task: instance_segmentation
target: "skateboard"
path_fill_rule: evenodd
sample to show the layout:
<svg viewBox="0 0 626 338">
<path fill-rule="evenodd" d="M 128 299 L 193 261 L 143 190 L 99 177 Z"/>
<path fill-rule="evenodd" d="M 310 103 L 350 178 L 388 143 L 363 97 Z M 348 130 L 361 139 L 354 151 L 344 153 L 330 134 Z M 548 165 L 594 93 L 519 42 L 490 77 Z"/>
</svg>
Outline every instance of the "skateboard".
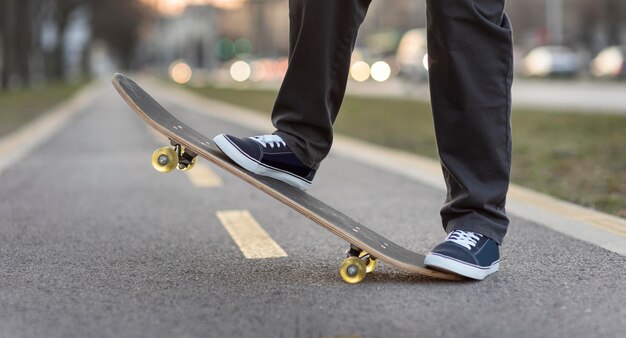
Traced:
<svg viewBox="0 0 626 338">
<path fill-rule="evenodd" d="M 170 139 L 171 145 L 156 150 L 152 156 L 152 166 L 160 172 L 169 172 L 176 168 L 182 171 L 192 170 L 199 156 L 250 184 L 300 213 L 350 244 L 350 248 L 346 252 L 346 257 L 339 269 L 340 276 L 346 283 L 357 283 L 363 280 L 367 273 L 373 272 L 379 260 L 410 272 L 434 278 L 446 280 L 459 280 L 463 278 L 453 274 L 428 268 L 423 265 L 425 256 L 402 247 L 303 191 L 280 181 L 251 173 L 240 167 L 223 154 L 211 139 L 197 132 L 179 120 L 164 108 L 136 83 L 124 75 L 119 73 L 114 75 L 112 82 L 118 92 L 135 113 L 153 128 Z"/>
</svg>

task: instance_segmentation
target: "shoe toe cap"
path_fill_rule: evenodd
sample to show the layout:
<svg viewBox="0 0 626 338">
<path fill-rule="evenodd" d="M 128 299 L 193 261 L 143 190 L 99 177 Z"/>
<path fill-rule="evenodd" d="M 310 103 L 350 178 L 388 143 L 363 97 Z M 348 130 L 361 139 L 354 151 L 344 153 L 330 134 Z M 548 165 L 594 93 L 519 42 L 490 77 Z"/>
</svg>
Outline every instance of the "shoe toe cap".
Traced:
<svg viewBox="0 0 626 338">
<path fill-rule="evenodd" d="M 469 251 L 462 247 L 453 243 L 445 242 L 436 246 L 430 253 L 451 258 L 470 263 L 475 264 L 477 263 L 476 258 Z"/>
<path fill-rule="evenodd" d="M 260 160 L 262 157 L 262 151 L 261 147 L 258 143 L 248 139 L 244 139 L 236 137 L 229 135 L 224 135 L 224 138 L 229 142 L 235 146 L 243 153 L 255 159 Z"/>
</svg>

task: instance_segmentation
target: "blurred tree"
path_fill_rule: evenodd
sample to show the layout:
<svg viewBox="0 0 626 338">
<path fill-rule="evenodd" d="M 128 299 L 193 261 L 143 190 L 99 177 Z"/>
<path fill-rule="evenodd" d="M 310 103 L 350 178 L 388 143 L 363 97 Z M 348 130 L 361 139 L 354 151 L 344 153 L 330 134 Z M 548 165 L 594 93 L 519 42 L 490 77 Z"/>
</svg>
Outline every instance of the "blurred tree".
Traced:
<svg viewBox="0 0 626 338">
<path fill-rule="evenodd" d="M 31 79 L 30 60 L 31 53 L 36 45 L 34 42 L 34 32 L 37 20 L 33 20 L 34 15 L 38 10 L 38 5 L 41 0 L 0 0 L 0 45 L 2 65 L 0 72 L 0 89 L 5 89 L 14 84 L 25 86 L 29 85 Z"/>
<path fill-rule="evenodd" d="M 0 90 L 6 89 L 8 82 L 7 65 L 9 58 L 9 54 L 7 50 L 8 44 L 8 27 L 9 26 L 7 18 L 8 6 L 8 0 L 0 0 Z"/>
<path fill-rule="evenodd" d="M 0 0 L 0 90 L 5 90 L 11 86 L 26 85 L 40 78 L 43 72 L 47 78 L 66 79 L 66 31 L 75 11 L 83 8 L 90 21 L 91 39 L 100 40 L 107 46 L 108 51 L 123 68 L 131 68 L 135 47 L 142 37 L 143 26 L 157 15 L 146 5 L 157 1 L 137 0 Z M 622 0 L 565 0 L 564 5 L 564 36 L 563 43 L 579 47 L 594 53 L 608 45 L 626 43 L 626 2 Z M 288 0 L 247 0 L 248 5 L 237 10 L 221 12 L 223 20 L 219 20 L 221 32 L 226 36 L 253 38 L 256 53 L 271 54 L 285 50 L 286 33 Z M 402 30 L 423 25 L 425 11 L 423 1 L 407 0 L 396 0 L 388 3 L 384 1 L 373 2 L 361 33 L 366 36 L 378 32 L 384 28 Z M 548 42 L 546 31 L 546 0 L 534 0 L 516 1 L 507 1 L 507 8 L 514 22 L 516 43 L 526 49 Z M 88 69 L 90 44 L 88 42 L 83 52 L 83 73 Z"/>
<path fill-rule="evenodd" d="M 30 49 L 32 42 L 32 35 L 31 22 L 28 20 L 19 20 L 15 20 L 15 49 L 16 47 L 15 53 L 21 57 L 15 59 L 16 72 L 20 78 L 23 85 L 28 85 L 30 82 L 30 78 L 29 61 Z M 15 18 L 28 18 L 30 13 L 29 9 L 30 1 L 28 0 L 16 1 L 15 14 Z"/>
<path fill-rule="evenodd" d="M 623 3 L 624 0 L 606 0 L 605 7 L 606 5 L 607 23 L 607 31 L 608 43 L 611 45 L 617 45 L 622 42 L 621 35 L 624 19 L 626 19 L 624 15 L 626 8 Z"/>
<path fill-rule="evenodd" d="M 67 23 L 67 18 L 73 9 L 86 1 L 84 0 L 0 0 L 0 49 L 2 53 L 2 60 L 0 72 L 0 90 L 5 90 L 14 85 L 28 86 L 31 81 L 31 67 L 33 56 L 42 53 L 40 37 L 42 29 L 42 19 L 45 9 L 53 8 L 53 16 L 57 31 L 55 45 L 53 51 L 44 58 L 53 78 L 64 79 L 64 39 L 60 38 L 63 34 Z"/>
<path fill-rule="evenodd" d="M 49 73 L 54 80 L 64 80 L 66 75 L 65 62 L 65 41 L 64 37 L 71 13 L 80 6 L 85 4 L 87 0 L 47 0 L 55 2 L 54 20 L 57 28 L 57 35 L 56 44 L 50 56 L 51 57 L 49 65 L 51 68 L 51 72 Z"/>
<path fill-rule="evenodd" d="M 12 71 L 14 63 L 14 48 L 12 48 L 14 36 L 14 13 L 15 1 L 11 0 L 0 0 L 0 49 L 2 53 L 1 58 L 2 69 L 0 71 L 0 90 L 4 90 L 8 89 L 12 75 Z"/>
<path fill-rule="evenodd" d="M 0 0 L 0 90 L 6 90 L 11 86 L 19 85 L 26 86 L 30 84 L 34 67 L 39 71 L 44 70 L 46 78 L 56 80 L 65 80 L 67 73 L 66 67 L 67 57 L 66 34 L 73 13 L 80 8 L 86 9 L 91 21 L 92 39 L 102 40 L 119 63 L 126 68 L 130 66 L 134 48 L 138 41 L 140 25 L 151 16 L 151 11 L 139 0 Z M 88 69 L 89 49 L 89 42 L 83 52 L 83 73 Z"/>
<path fill-rule="evenodd" d="M 104 41 L 121 67 L 127 69 L 131 68 L 133 54 L 140 37 L 140 28 L 152 17 L 152 13 L 143 3 L 138 0 L 113 0 L 103 1 L 93 0 L 91 4 L 93 9 L 92 22 L 93 38 Z"/>
</svg>

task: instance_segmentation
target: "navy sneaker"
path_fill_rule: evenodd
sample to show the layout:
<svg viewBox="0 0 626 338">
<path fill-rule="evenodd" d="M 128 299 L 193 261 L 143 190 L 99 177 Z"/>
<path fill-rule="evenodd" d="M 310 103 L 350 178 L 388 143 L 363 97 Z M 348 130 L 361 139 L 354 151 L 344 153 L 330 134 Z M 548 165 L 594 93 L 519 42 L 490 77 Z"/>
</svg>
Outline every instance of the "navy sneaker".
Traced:
<svg viewBox="0 0 626 338">
<path fill-rule="evenodd" d="M 448 234 L 445 241 L 434 248 L 426 257 L 424 263 L 428 267 L 455 273 L 459 275 L 478 280 L 482 280 L 487 276 L 498 271 L 500 258 L 499 253 L 499 247 L 497 243 L 491 239 L 478 233 L 460 230 L 456 230 Z"/>
<path fill-rule="evenodd" d="M 265 135 L 247 138 L 239 138 L 224 134 L 220 134 L 214 138 L 214 141 L 221 151 L 240 166 L 249 171 L 259 175 L 271 177 L 289 184 L 303 190 L 308 189 L 311 185 L 316 171 L 308 167 L 301 162 L 289 148 L 279 135 Z"/>
</svg>

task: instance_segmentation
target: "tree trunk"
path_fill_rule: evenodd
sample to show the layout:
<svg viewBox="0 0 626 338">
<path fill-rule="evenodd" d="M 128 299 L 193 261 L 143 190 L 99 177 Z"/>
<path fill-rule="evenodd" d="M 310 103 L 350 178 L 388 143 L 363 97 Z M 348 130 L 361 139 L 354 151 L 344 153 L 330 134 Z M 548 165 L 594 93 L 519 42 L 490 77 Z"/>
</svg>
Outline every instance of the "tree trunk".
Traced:
<svg viewBox="0 0 626 338">
<path fill-rule="evenodd" d="M 621 11 L 622 7 L 621 0 L 608 0 L 606 4 L 607 8 L 607 19 L 606 23 L 607 25 L 607 36 L 609 45 L 616 45 L 620 44 L 621 24 Z"/>
<path fill-rule="evenodd" d="M 0 29 L 2 36 L 2 68 L 0 74 L 0 89 L 5 90 L 9 89 L 13 66 L 13 50 L 12 46 L 13 32 L 13 7 L 15 0 L 0 0 Z"/>
<path fill-rule="evenodd" d="M 56 17 L 57 17 L 58 33 L 58 38 L 57 43 L 52 53 L 53 61 L 53 74 L 52 72 L 53 79 L 61 81 L 65 79 L 65 41 L 64 37 L 69 13 L 66 13 L 59 10 L 59 12 Z"/>
<path fill-rule="evenodd" d="M 30 84 L 30 69 L 29 65 L 32 40 L 32 32 L 30 10 L 30 0 L 20 0 L 16 2 L 15 10 L 16 14 L 15 17 L 20 19 L 14 21 L 15 27 L 14 33 L 15 38 L 14 42 L 16 58 L 15 61 L 15 67 L 21 81 L 21 85 L 25 87 Z"/>
</svg>

